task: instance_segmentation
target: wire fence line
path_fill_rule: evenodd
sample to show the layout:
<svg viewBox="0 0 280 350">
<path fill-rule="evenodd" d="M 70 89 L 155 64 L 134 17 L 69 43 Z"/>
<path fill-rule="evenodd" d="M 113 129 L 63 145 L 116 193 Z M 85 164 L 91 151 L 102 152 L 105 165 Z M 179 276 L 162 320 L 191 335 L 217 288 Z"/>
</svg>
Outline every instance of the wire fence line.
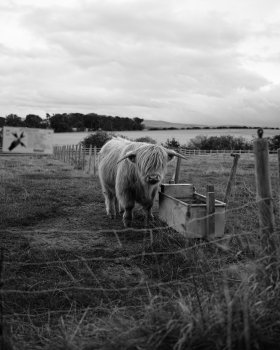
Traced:
<svg viewBox="0 0 280 350">
<path fill-rule="evenodd" d="M 76 145 L 72 145 L 54 146 L 53 151 L 53 156 L 54 158 L 74 166 L 74 168 L 82 170 L 89 174 L 93 174 L 94 176 L 97 174 L 98 166 L 98 155 L 101 148 L 97 148 L 96 146 L 85 147 L 81 144 Z M 210 156 L 229 155 L 233 153 L 241 155 L 253 155 L 253 150 L 208 150 L 192 149 L 180 148 L 175 150 L 185 156 Z M 277 154 L 277 151 L 269 151 L 270 154 Z"/>
<path fill-rule="evenodd" d="M 59 293 L 76 292 L 103 292 L 105 298 L 107 293 L 124 293 L 128 292 L 132 294 L 137 290 L 147 290 L 155 288 L 163 288 L 176 285 L 187 287 L 193 287 L 193 279 L 198 278 L 205 278 L 205 276 L 222 273 L 229 271 L 229 265 L 222 268 L 215 268 L 208 271 L 201 271 L 201 273 L 192 271 L 187 278 L 173 279 L 166 281 L 156 281 L 147 280 L 141 276 L 128 286 L 114 287 L 102 287 L 102 281 L 97 278 L 98 287 L 90 286 L 80 286 L 81 280 L 67 281 L 63 284 L 59 284 L 52 288 L 39 288 L 39 284 L 35 284 L 22 287 L 20 289 L 10 288 L 3 288 L 4 284 L 7 280 L 1 279 L 2 287 L 0 290 L 0 296 L 11 297 L 19 294 L 25 296 L 40 296 L 46 294 L 50 294 L 55 295 Z M 90 258 L 78 257 L 75 259 L 59 259 L 41 262 L 19 261 L 3 261 L 2 265 L 27 267 L 36 266 L 53 266 L 70 263 L 81 263 L 85 264 L 88 262 L 116 262 L 121 263 L 140 258 L 147 257 L 159 257 L 160 255 L 171 256 L 177 254 L 185 254 L 191 250 L 209 245 L 213 245 L 224 250 L 230 249 L 224 243 L 225 239 L 247 237 L 253 235 L 258 235 L 259 232 L 253 231 L 225 236 L 208 241 L 203 241 L 194 245 L 171 251 L 145 251 L 144 249 L 139 253 L 126 256 L 118 256 L 110 258 L 104 257 L 94 257 Z M 40 233 L 45 234 L 60 232 L 64 234 L 90 234 L 113 233 L 118 238 L 121 233 L 133 232 L 148 233 L 152 239 L 154 231 L 170 229 L 169 227 L 159 225 L 158 227 L 148 228 L 129 228 L 117 230 L 116 229 L 96 230 L 74 230 L 74 231 L 54 229 L 50 230 L 6 230 L 6 232 L 26 234 Z M 77 158 L 77 162 L 88 164 L 84 156 L 78 157 L 81 152 L 76 154 L 71 154 L 71 149 L 65 149 L 65 153 L 57 153 L 58 158 L 66 162 Z M 239 207 L 230 209 L 227 213 L 231 211 L 240 210 L 253 205 L 256 206 L 260 203 L 267 200 L 271 201 L 271 193 L 267 196 L 262 196 L 257 200 L 246 203 Z M 265 253 L 260 258 L 253 261 L 257 262 L 263 262 L 271 257 Z M 96 157 L 91 161 L 93 169 L 97 169 Z M 274 226 L 272 234 L 279 233 L 279 228 Z M 97 149 L 96 152 L 91 150 L 91 154 L 98 154 Z M 72 283 L 76 283 L 76 285 L 68 285 Z M 22 316 L 28 316 L 28 312 Z M 58 309 L 53 311 L 59 313 Z M 153 248 L 151 244 L 149 248 Z M 261 228 L 266 230 L 266 227 Z M 204 219 L 208 217 L 207 214 Z"/>
<path fill-rule="evenodd" d="M 165 251 L 167 250 L 159 251 L 155 251 L 149 252 L 143 251 L 137 254 L 132 254 L 125 256 L 119 256 L 110 258 L 106 257 L 77 258 L 73 259 L 63 259 L 39 262 L 34 262 L 18 261 L 14 260 L 12 261 L 6 260 L 4 265 L 17 266 L 37 266 L 52 265 L 56 265 L 63 262 L 72 263 L 80 263 L 84 261 L 91 262 L 101 262 L 99 261 L 110 262 L 114 261 L 118 262 L 126 262 L 130 260 L 139 258 L 144 256 L 153 256 L 182 254 L 191 250 L 203 247 L 210 245 L 213 245 L 225 250 L 226 250 L 226 246 L 220 245 L 228 239 L 252 236 L 257 236 L 259 232 L 243 232 L 239 234 L 224 235 L 225 236 L 208 241 L 203 241 L 192 246 L 186 247 L 172 251 Z M 107 250 L 102 248 L 103 252 Z M 276 230 L 277 234 L 280 231 Z M 112 251 L 109 247 L 108 250 Z"/>
<path fill-rule="evenodd" d="M 52 229 L 37 229 L 29 230 L 19 229 L 21 230 L 15 229 L 3 229 L 2 232 L 15 233 L 19 232 L 22 234 L 31 234 L 35 232 L 41 234 L 49 234 L 58 232 L 64 234 L 74 233 L 81 234 L 91 234 L 110 233 L 119 234 L 117 233 L 136 232 L 146 232 L 147 230 L 156 231 L 160 231 L 172 228 L 175 226 L 158 225 L 151 227 L 144 227 L 140 228 L 132 227 L 117 229 L 109 229 L 87 230 L 78 230 L 70 231 L 72 230 Z M 226 209 L 226 214 L 234 213 L 235 212 L 247 208 L 251 206 L 256 206 L 261 200 L 261 199 L 254 201 L 250 201 L 241 205 L 241 206 L 229 208 Z M 203 220 L 207 219 L 210 215 L 203 215 L 199 218 L 196 218 L 196 220 Z"/>
<path fill-rule="evenodd" d="M 229 267 L 227 266 L 222 268 L 218 268 L 214 270 L 209 271 L 205 271 L 202 273 L 198 273 L 196 274 L 192 272 L 190 276 L 184 278 L 178 279 L 173 279 L 166 281 L 157 282 L 152 282 L 145 279 L 141 279 L 132 286 L 124 287 L 114 287 L 110 288 L 106 287 L 98 287 L 76 286 L 75 285 L 69 286 L 59 286 L 52 288 L 33 290 L 29 287 L 29 290 L 21 289 L 0 289 L 0 295 L 9 294 L 15 294 L 36 295 L 53 293 L 57 293 L 67 291 L 81 291 L 104 292 L 132 292 L 135 290 L 144 290 L 148 288 L 153 288 L 162 287 L 170 285 L 174 286 L 174 284 L 184 284 L 185 287 L 188 281 L 193 281 L 193 278 L 204 278 L 209 275 L 218 274 L 229 271 Z M 263 261 L 268 257 L 264 256 L 254 261 L 259 263 Z M 78 280 L 77 283 L 81 283 Z M 192 282 L 191 284 L 188 286 L 192 286 Z M 73 283 L 73 281 L 70 282 Z"/>
<path fill-rule="evenodd" d="M 38 262 L 7 260 L 5 262 L 5 266 L 18 267 L 55 267 L 60 265 L 73 264 L 77 264 L 93 262 L 105 262 L 126 263 L 136 259 L 148 257 L 172 256 L 186 254 L 193 250 L 212 245 L 224 251 L 229 251 L 226 240 L 252 236 L 258 236 L 258 231 L 251 231 L 235 234 L 225 235 L 221 237 L 208 241 L 203 240 L 193 245 L 169 251 L 164 250 L 158 251 L 143 251 L 139 253 L 126 255 L 127 256 L 105 257 L 101 256 L 97 257 L 80 257 L 68 259 L 57 259 Z M 30 288 L 35 288 L 29 286 L 25 289 L 20 289 L 4 288 L 4 284 L 13 281 L 13 277 L 2 280 L 2 289 L 0 289 L 0 296 L 17 294 L 26 295 L 32 295 L 51 294 L 65 292 L 75 291 L 111 293 L 116 292 L 133 292 L 133 290 L 144 290 L 148 288 L 162 288 L 169 285 L 183 285 L 186 287 L 193 278 L 201 278 L 202 274 L 192 272 L 188 278 L 174 279 L 167 281 L 153 282 L 139 279 L 134 285 L 127 287 L 115 287 L 109 288 L 100 286 L 96 287 L 75 285 L 69 286 L 58 285 L 53 288 L 30 290 Z M 158 226 L 151 228 L 135 228 L 88 230 L 75 230 L 71 231 L 67 230 L 52 229 L 46 230 L 29 230 L 7 229 L 3 231 L 10 234 L 19 233 L 23 235 L 38 234 L 53 234 L 58 232 L 66 235 L 75 234 L 78 236 L 82 234 L 96 235 L 97 234 L 112 233 L 117 237 L 122 233 L 134 232 L 139 233 L 148 233 L 152 238 L 154 232 L 172 229 L 172 227 L 166 226 Z M 228 271 L 228 267 L 203 272 L 203 276 L 220 273 L 224 271 Z M 245 207 L 257 204 L 254 202 L 250 202 L 237 208 L 232 208 L 231 211 L 241 210 Z M 267 256 L 262 256 L 257 262 L 267 259 Z M 147 248 L 152 248 L 152 244 L 150 244 Z M 102 248 L 102 251 L 106 251 L 106 248 Z M 113 249 L 107 248 L 111 251 Z"/>
</svg>

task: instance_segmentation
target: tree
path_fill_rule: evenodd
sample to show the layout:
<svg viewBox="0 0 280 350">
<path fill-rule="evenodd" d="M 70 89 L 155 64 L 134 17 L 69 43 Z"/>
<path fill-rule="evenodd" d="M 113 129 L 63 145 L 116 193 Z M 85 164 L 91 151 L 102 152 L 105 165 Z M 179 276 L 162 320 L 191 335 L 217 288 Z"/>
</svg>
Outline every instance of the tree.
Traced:
<svg viewBox="0 0 280 350">
<path fill-rule="evenodd" d="M 113 137 L 111 136 L 105 131 L 104 131 L 101 130 L 88 136 L 81 142 L 82 144 L 85 148 L 89 148 L 91 144 L 94 147 L 100 148 L 108 141 Z"/>
<path fill-rule="evenodd" d="M 144 142 L 152 144 L 156 144 L 157 143 L 156 140 L 155 140 L 152 138 L 148 136 L 145 136 L 135 139 L 136 142 Z"/>
<path fill-rule="evenodd" d="M 4 117 L 0 117 L 0 127 L 3 127 L 5 125 L 6 119 Z"/>
<path fill-rule="evenodd" d="M 172 148 L 176 149 L 180 147 L 180 143 L 174 138 L 170 139 L 172 140 L 168 139 L 167 140 L 165 144 L 162 145 L 167 148 Z"/>
<path fill-rule="evenodd" d="M 11 126 L 18 127 L 23 126 L 23 123 L 22 118 L 21 118 L 15 114 L 8 114 L 10 115 L 6 116 L 6 124 L 7 126 Z"/>
<path fill-rule="evenodd" d="M 37 115 L 32 114 L 28 114 L 25 119 L 24 123 L 26 127 L 35 128 L 40 128 L 41 126 L 42 120 L 43 122 L 42 118 Z"/>
<path fill-rule="evenodd" d="M 69 123 L 69 118 L 67 114 L 65 113 L 63 114 L 55 114 L 49 119 L 51 128 L 54 129 L 55 132 L 67 132 L 72 131 L 72 128 L 70 124 Z"/>
<path fill-rule="evenodd" d="M 277 135 L 273 136 L 274 137 L 268 139 L 269 143 L 269 149 L 272 150 L 276 150 L 280 148 L 280 135 Z"/>
<path fill-rule="evenodd" d="M 242 137 L 234 137 L 230 135 L 220 136 L 210 136 L 210 137 L 203 135 L 199 135 L 192 139 L 191 139 L 187 146 L 187 147 L 191 149 L 210 150 L 240 150 L 240 149 L 244 150 L 248 150 L 252 148 L 252 142 L 248 141 Z"/>
<path fill-rule="evenodd" d="M 142 122 L 145 120 L 137 117 L 136 117 L 134 118 L 133 119 L 136 125 L 136 129 L 138 130 L 142 130 L 144 129 L 144 125 L 143 127 Z"/>
</svg>

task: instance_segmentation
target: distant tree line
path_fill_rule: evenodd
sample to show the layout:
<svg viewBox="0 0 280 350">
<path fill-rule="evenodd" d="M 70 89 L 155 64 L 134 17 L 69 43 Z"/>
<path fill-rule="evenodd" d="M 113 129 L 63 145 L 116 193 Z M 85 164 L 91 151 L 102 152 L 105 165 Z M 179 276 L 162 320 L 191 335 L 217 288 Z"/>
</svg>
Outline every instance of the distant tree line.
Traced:
<svg viewBox="0 0 280 350">
<path fill-rule="evenodd" d="M 180 148 L 190 149 L 205 150 L 253 150 L 253 140 L 249 141 L 242 137 L 234 137 L 230 135 L 220 136 L 211 136 L 199 135 L 189 141 L 188 144 L 180 144 L 180 142 L 174 138 L 169 139 L 164 143 L 161 144 L 167 148 L 177 149 Z M 87 148 L 91 145 L 100 148 L 115 135 L 111 133 L 104 131 L 98 131 L 87 136 L 82 142 L 83 146 Z M 269 143 L 269 150 L 277 150 L 280 146 L 280 135 L 275 135 L 275 136 L 267 138 Z M 148 136 L 144 136 L 130 141 L 146 142 L 154 144 L 157 141 Z M 123 138 L 129 139 L 125 137 Z"/>
<path fill-rule="evenodd" d="M 137 117 L 133 118 L 127 118 L 114 116 L 99 115 L 95 113 L 84 114 L 78 113 L 65 113 L 61 114 L 52 114 L 54 115 L 47 114 L 44 120 L 40 116 L 32 114 L 27 115 L 25 119 L 20 118 L 17 114 L 11 114 L 5 117 L 0 117 L 0 127 L 5 126 L 23 127 L 42 128 L 50 128 L 57 132 L 86 131 L 84 130 L 93 131 L 101 129 L 108 131 L 140 130 L 144 128 L 142 123 L 143 119 Z"/>
<path fill-rule="evenodd" d="M 101 148 L 105 143 L 113 138 L 118 136 L 131 141 L 144 142 L 154 144 L 158 143 L 153 139 L 151 137 L 147 136 L 140 137 L 133 140 L 121 135 L 115 135 L 102 130 L 99 130 L 87 136 L 84 139 L 81 143 L 85 148 L 89 148 L 92 144 L 93 147 Z"/>
<path fill-rule="evenodd" d="M 210 130 L 223 129 L 258 129 L 261 127 L 255 126 L 210 126 L 190 126 L 188 127 L 150 127 L 147 129 L 152 131 L 161 130 L 207 130 L 212 129 Z M 278 127 L 262 127 L 262 129 L 264 129 L 279 130 L 280 128 Z"/>
<path fill-rule="evenodd" d="M 180 144 L 175 138 L 169 139 L 162 145 L 168 148 L 180 148 L 204 150 L 253 150 L 253 140 L 247 140 L 243 137 L 236 137 L 229 135 L 215 136 L 211 136 L 199 135 L 190 140 L 187 144 Z M 269 148 L 272 151 L 276 150 L 280 148 L 280 135 L 276 135 L 272 137 L 267 137 Z"/>
</svg>

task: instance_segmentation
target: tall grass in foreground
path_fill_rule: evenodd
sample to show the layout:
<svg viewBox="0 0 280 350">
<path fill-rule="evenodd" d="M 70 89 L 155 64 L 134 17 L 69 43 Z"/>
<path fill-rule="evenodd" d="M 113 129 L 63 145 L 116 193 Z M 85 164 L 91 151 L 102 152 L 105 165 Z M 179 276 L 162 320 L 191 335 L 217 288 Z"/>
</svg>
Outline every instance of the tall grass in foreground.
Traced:
<svg viewBox="0 0 280 350">
<path fill-rule="evenodd" d="M 113 223 L 107 220 L 98 181 L 72 172 L 71 168 L 51 160 L 33 161 L 26 159 L 13 167 L 9 161 L 5 165 L 5 175 L 2 168 L 1 191 L 5 191 L 5 203 L 2 202 L 1 243 L 5 248 L 5 255 L 2 292 L 6 335 L 14 349 L 82 350 L 145 349 L 279 349 L 280 329 L 280 306 L 279 253 L 269 266 L 258 233 L 258 222 L 255 198 L 255 190 L 252 159 L 241 159 L 234 190 L 227 212 L 226 237 L 209 242 L 201 240 L 189 240 L 156 220 L 148 229 L 142 230 L 143 215 L 136 211 L 136 228 L 123 231 L 120 217 Z M 200 193 L 204 192 L 206 183 L 214 184 L 217 197 L 222 200 L 232 159 L 223 156 L 214 158 L 194 157 L 183 167 L 181 175 L 182 182 L 193 182 Z M 272 163 L 272 181 L 276 189 L 277 164 Z M 279 215 L 277 214 L 277 236 L 279 232 Z M 275 189 L 274 194 L 276 204 L 279 194 Z M 8 174 L 9 167 L 13 176 Z"/>
</svg>

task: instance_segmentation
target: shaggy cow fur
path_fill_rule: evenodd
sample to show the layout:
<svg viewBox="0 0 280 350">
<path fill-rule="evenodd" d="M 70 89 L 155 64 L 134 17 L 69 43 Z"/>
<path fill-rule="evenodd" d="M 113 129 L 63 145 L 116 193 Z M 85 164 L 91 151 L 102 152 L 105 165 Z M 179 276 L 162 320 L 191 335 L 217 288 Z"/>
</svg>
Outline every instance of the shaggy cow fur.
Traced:
<svg viewBox="0 0 280 350">
<path fill-rule="evenodd" d="M 123 222 L 125 227 L 131 226 L 132 220 L 132 211 L 136 202 L 141 205 L 146 213 L 147 221 L 152 218 L 151 211 L 158 188 L 164 178 L 167 168 L 167 164 L 176 156 L 184 157 L 174 151 L 165 149 L 164 147 L 157 145 L 139 142 L 133 142 L 120 138 L 113 138 L 102 147 L 99 156 L 99 176 L 105 200 L 107 214 L 112 217 L 116 217 L 116 206 L 119 205 L 119 211 L 124 212 L 123 217 Z"/>
</svg>

